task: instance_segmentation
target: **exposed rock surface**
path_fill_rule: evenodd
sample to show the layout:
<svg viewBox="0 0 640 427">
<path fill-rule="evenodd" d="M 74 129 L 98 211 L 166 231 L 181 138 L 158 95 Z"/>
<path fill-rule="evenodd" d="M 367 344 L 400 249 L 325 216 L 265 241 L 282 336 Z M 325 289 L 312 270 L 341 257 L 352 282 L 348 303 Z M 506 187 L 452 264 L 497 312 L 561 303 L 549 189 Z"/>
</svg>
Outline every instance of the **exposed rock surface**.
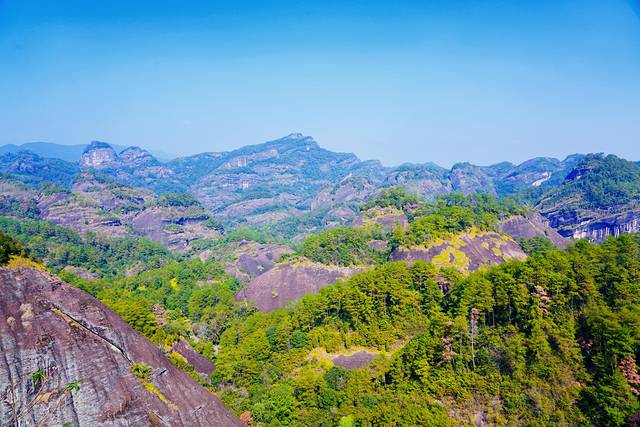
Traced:
<svg viewBox="0 0 640 427">
<path fill-rule="evenodd" d="M 462 272 L 473 271 L 486 266 L 501 264 L 512 259 L 525 259 L 526 255 L 515 241 L 509 237 L 493 232 L 484 232 L 473 230 L 443 239 L 436 239 L 425 245 L 411 248 L 399 247 L 391 253 L 390 260 L 395 261 L 403 260 L 411 263 L 417 260 L 429 261 L 440 266 L 451 266 Z"/>
<path fill-rule="evenodd" d="M 400 166 L 389 172 L 385 180 L 385 186 L 399 186 L 404 188 L 408 191 L 425 197 L 428 199 L 432 199 L 439 195 L 451 192 L 452 188 L 448 170 L 432 163 L 424 164 L 405 164 Z"/>
<path fill-rule="evenodd" d="M 14 411 L 20 414 L 20 425 L 43 425 L 60 426 L 66 423 L 84 426 L 236 426 L 241 425 L 215 396 L 203 388 L 189 376 L 172 365 L 155 346 L 129 327 L 120 317 L 93 297 L 44 272 L 28 269 L 12 270 L 0 267 L 0 344 L 2 356 L 0 360 L 0 415 L 1 425 L 13 425 L 12 419 Z M 134 363 L 147 365 L 153 368 L 150 379 L 157 391 L 147 387 L 130 371 Z M 74 391 L 70 384 L 79 381 L 79 390 Z M 45 379 L 38 379 L 32 374 L 42 372 Z"/>
<path fill-rule="evenodd" d="M 349 369 L 360 368 L 368 365 L 378 354 L 378 353 L 369 352 L 364 350 L 362 350 L 349 355 L 340 355 L 333 358 L 332 361 L 334 365 Z"/>
<path fill-rule="evenodd" d="M 125 148 L 119 152 L 105 142 L 93 142 L 85 149 L 78 162 L 70 162 L 57 158 L 46 158 L 8 145 L 0 148 L 0 172 L 28 184 L 36 186 L 48 180 L 67 188 L 90 173 L 112 182 L 149 189 L 156 193 L 188 191 L 195 196 L 218 222 L 234 224 L 244 223 L 255 225 L 285 223 L 310 214 L 327 215 L 319 220 L 310 222 L 299 234 L 347 224 L 353 217 L 358 205 L 384 187 L 399 186 L 430 199 L 451 192 L 495 194 L 499 196 L 527 193 L 534 199 L 542 197 L 537 208 L 564 237 L 583 237 L 597 241 L 612 235 L 639 230 L 636 219 L 640 210 L 637 205 L 612 207 L 612 202 L 595 209 L 571 197 L 575 190 L 557 197 L 545 198 L 548 192 L 599 172 L 598 166 L 584 160 L 595 156 L 572 155 L 563 160 L 541 157 L 528 160 L 518 165 L 503 162 L 488 166 L 460 163 L 448 170 L 431 163 L 407 164 L 392 168 L 384 167 L 379 161 L 362 161 L 351 153 L 337 153 L 322 148 L 310 137 L 299 134 L 291 134 L 286 137 L 221 153 L 203 153 L 162 163 L 147 151 L 137 147 Z M 83 232 L 89 230 L 116 236 L 126 235 L 131 222 L 112 215 L 116 209 L 127 211 L 135 203 L 125 206 L 118 202 L 113 208 L 100 205 L 102 210 L 111 209 L 105 214 L 90 203 L 80 202 L 58 193 L 36 201 L 46 214 L 40 219 L 50 219 Z M 163 218 L 159 224 L 149 217 L 149 235 L 175 249 L 182 250 L 201 234 L 202 229 L 178 230 Z M 1 200 L 3 205 L 15 206 L 22 204 L 21 212 L 27 211 L 33 216 L 35 211 L 21 196 L 3 194 Z M 41 153 L 60 153 L 60 157 L 68 158 L 64 152 L 48 148 Z M 64 220 L 59 218 L 62 212 L 74 213 Z M 143 216 L 138 223 L 147 221 Z"/>
<path fill-rule="evenodd" d="M 63 268 L 63 271 L 67 272 L 72 273 L 83 279 L 90 280 L 95 280 L 99 278 L 98 275 L 86 269 L 86 268 L 68 265 Z"/>
<path fill-rule="evenodd" d="M 179 354 L 194 368 L 195 372 L 204 378 L 209 378 L 215 370 L 215 364 L 208 359 L 197 352 L 193 348 L 186 340 L 180 339 L 170 350 Z"/>
<path fill-rule="evenodd" d="M 497 225 L 498 229 L 517 240 L 522 239 L 526 239 L 538 237 L 548 239 L 554 243 L 558 248 L 564 248 L 568 244 L 568 240 L 551 227 L 548 220 L 536 213 L 530 213 L 525 216 L 514 216 L 501 221 Z"/>
<path fill-rule="evenodd" d="M 0 215 L 13 216 L 23 220 L 27 211 L 30 218 L 50 221 L 56 224 L 71 228 L 82 234 L 88 231 L 96 232 L 109 237 L 122 237 L 130 235 L 143 236 L 156 241 L 173 250 L 180 251 L 187 249 L 192 242 L 203 239 L 218 239 L 221 231 L 206 225 L 210 215 L 202 206 L 171 206 L 161 205 L 157 196 L 149 190 L 105 182 L 88 173 L 79 177 L 69 190 L 41 191 L 12 180 L 0 180 L 0 201 L 4 201 L 0 211 Z"/>
<path fill-rule="evenodd" d="M 496 191 L 492 178 L 480 167 L 466 163 L 460 163 L 453 166 L 449 176 L 453 191 L 458 193 L 467 194 L 473 194 L 481 191 L 495 195 Z"/>
<path fill-rule="evenodd" d="M 272 269 L 279 258 L 286 254 L 293 253 L 292 249 L 285 246 L 274 244 L 264 244 L 252 241 L 243 240 L 239 242 L 233 252 L 235 258 L 232 262 L 227 262 L 227 272 L 242 281 L 247 281 L 256 277 Z"/>
<path fill-rule="evenodd" d="M 311 209 L 316 209 L 329 208 L 355 202 L 362 202 L 377 190 L 377 186 L 373 183 L 379 181 L 378 179 L 371 179 L 367 177 L 353 177 L 349 175 L 338 183 L 334 185 L 328 186 L 320 190 L 314 198 L 309 203 Z"/>
<path fill-rule="evenodd" d="M 86 168 L 106 168 L 115 164 L 117 156 L 113 148 L 109 144 L 98 141 L 92 141 L 82 154 L 80 162 L 81 167 Z"/>
<path fill-rule="evenodd" d="M 256 307 L 262 311 L 271 311 L 286 306 L 289 302 L 294 301 L 308 294 L 318 292 L 321 288 L 334 283 L 339 279 L 345 279 L 359 270 L 352 268 L 325 265 L 308 261 L 301 262 L 288 262 L 279 264 L 270 270 L 256 277 L 246 286 L 236 293 L 236 298 L 239 302 L 244 300 L 255 303 Z"/>
<path fill-rule="evenodd" d="M 75 179 L 89 171 L 113 182 L 149 189 L 156 193 L 190 191 L 219 220 L 233 224 L 244 223 L 255 225 L 280 223 L 308 213 L 330 211 L 322 221 L 315 222 L 323 228 L 348 224 L 356 206 L 384 187 L 400 186 L 429 199 L 448 192 L 486 193 L 506 195 L 533 188 L 548 189 L 559 185 L 584 156 L 574 155 L 562 160 L 547 158 L 535 158 L 518 165 L 504 162 L 489 166 L 478 166 L 467 163 L 459 163 L 449 170 L 431 163 L 402 165 L 394 168 L 387 168 L 377 161 L 361 161 L 353 154 L 332 152 L 322 148 L 310 137 L 299 134 L 291 134 L 286 137 L 260 144 L 247 146 L 228 152 L 199 154 L 162 163 L 147 151 L 137 147 L 124 148 L 119 154 L 107 143 L 94 141 L 86 147 L 78 164 L 56 159 L 45 159 L 32 153 L 15 153 L 15 147 L 8 147 L 6 155 L 0 157 L 0 172 L 8 173 L 22 181 L 34 185 L 46 180 L 52 180 L 68 188 Z M 95 213 L 86 206 L 75 206 L 71 208 L 77 213 L 72 221 L 81 232 L 87 229 L 122 236 L 128 223 L 110 218 L 95 221 Z M 150 232 L 158 240 L 180 249 L 191 241 L 195 230 L 172 240 L 156 228 Z M 598 224 L 593 234 L 610 233 L 604 224 Z M 610 235 L 625 228 L 618 217 Z M 553 227 L 560 223 L 549 216 Z M 574 231 L 561 231 L 565 236 Z"/>
<path fill-rule="evenodd" d="M 616 237 L 624 233 L 635 233 L 640 231 L 640 207 L 636 208 L 631 208 L 622 212 L 609 212 L 602 210 L 586 210 L 544 211 L 544 213 L 549 219 L 551 224 L 557 227 L 560 234 L 576 239 L 580 239 L 584 238 L 594 242 L 600 242 L 611 236 Z"/>
</svg>

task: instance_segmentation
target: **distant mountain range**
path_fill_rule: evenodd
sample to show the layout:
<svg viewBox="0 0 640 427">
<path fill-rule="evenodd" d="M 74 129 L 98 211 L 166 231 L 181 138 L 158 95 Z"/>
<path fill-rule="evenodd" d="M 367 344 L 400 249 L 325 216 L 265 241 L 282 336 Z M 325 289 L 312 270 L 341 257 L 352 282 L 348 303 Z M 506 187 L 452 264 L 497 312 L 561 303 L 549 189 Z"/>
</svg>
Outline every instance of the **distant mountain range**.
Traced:
<svg viewBox="0 0 640 427">
<path fill-rule="evenodd" d="M 507 162 L 487 166 L 459 163 L 448 169 L 429 163 L 385 167 L 378 161 L 362 161 L 353 154 L 332 152 L 321 147 L 312 137 L 292 133 L 283 138 L 226 152 L 212 152 L 177 158 L 164 162 L 150 152 L 138 147 L 120 147 L 96 141 L 86 146 L 66 146 L 44 143 L 0 147 L 0 174 L 36 187 L 47 181 L 74 192 L 81 186 L 85 198 L 88 192 L 86 182 L 112 183 L 151 191 L 159 195 L 168 192 L 191 193 L 209 214 L 209 220 L 230 226 L 241 224 L 275 227 L 281 235 L 291 238 L 317 229 L 350 223 L 356 216 L 362 203 L 383 188 L 399 186 L 430 200 L 447 193 L 487 193 L 499 197 L 509 196 L 538 209 L 564 237 L 586 237 L 598 241 L 608 235 L 640 230 L 640 214 L 636 208 L 640 195 L 639 164 L 611 156 L 574 154 L 562 160 L 551 158 L 534 158 L 517 165 Z"/>
<path fill-rule="evenodd" d="M 66 145 L 47 142 L 30 142 L 18 145 L 14 144 L 8 144 L 0 146 L 0 154 L 11 153 L 17 153 L 20 151 L 30 151 L 42 157 L 49 158 L 56 158 L 71 162 L 77 162 L 89 144 Z M 167 161 L 176 157 L 175 155 L 159 151 L 151 150 L 150 152 L 156 157 L 163 161 Z M 117 151 L 122 151 L 127 147 L 113 144 L 112 147 Z"/>
</svg>

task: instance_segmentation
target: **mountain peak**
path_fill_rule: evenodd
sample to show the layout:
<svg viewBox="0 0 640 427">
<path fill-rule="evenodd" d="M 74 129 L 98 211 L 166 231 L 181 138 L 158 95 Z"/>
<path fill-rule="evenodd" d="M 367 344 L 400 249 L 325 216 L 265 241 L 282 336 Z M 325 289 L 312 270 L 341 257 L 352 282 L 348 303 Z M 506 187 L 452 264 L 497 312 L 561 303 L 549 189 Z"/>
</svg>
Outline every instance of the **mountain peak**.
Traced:
<svg viewBox="0 0 640 427">
<path fill-rule="evenodd" d="M 106 167 L 112 164 L 116 161 L 117 157 L 115 150 L 108 143 L 99 141 L 92 141 L 85 149 L 80 159 L 80 163 L 83 168 L 97 168 Z"/>
<path fill-rule="evenodd" d="M 100 141 L 94 140 L 89 143 L 84 150 L 84 153 L 99 149 L 108 149 L 113 150 L 113 149 L 110 144 Z"/>
<path fill-rule="evenodd" d="M 297 132 L 293 132 L 295 133 L 291 133 L 280 139 L 283 140 L 292 140 L 309 139 L 313 139 L 313 138 L 309 136 L 305 136 L 304 134 Z"/>
<path fill-rule="evenodd" d="M 125 162 L 128 166 L 135 167 L 145 165 L 150 165 L 159 163 L 157 159 L 148 151 L 137 146 L 130 146 L 121 151 L 118 156 L 121 161 Z"/>
<path fill-rule="evenodd" d="M 137 146 L 129 146 L 120 152 L 118 156 L 126 158 L 149 157 L 153 157 L 149 151 Z"/>
</svg>

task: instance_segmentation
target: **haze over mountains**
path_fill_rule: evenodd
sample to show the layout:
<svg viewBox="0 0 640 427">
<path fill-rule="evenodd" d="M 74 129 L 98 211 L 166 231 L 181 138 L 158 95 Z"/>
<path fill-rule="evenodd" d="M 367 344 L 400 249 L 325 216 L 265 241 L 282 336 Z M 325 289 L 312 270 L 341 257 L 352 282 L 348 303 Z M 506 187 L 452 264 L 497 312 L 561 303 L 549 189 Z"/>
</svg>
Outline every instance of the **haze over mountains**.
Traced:
<svg viewBox="0 0 640 427">
<path fill-rule="evenodd" d="M 359 205 L 382 188 L 399 186 L 430 200 L 440 195 L 454 192 L 464 194 L 485 193 L 500 197 L 509 196 L 536 205 L 551 189 L 572 186 L 570 182 L 582 178 L 574 171 L 588 158 L 582 154 L 575 154 L 561 160 L 552 158 L 534 158 L 517 165 L 505 161 L 484 167 L 461 162 L 448 169 L 429 163 L 385 167 L 378 161 L 362 161 L 352 154 L 333 152 L 322 148 L 313 138 L 299 134 L 291 134 L 280 139 L 225 152 L 208 152 L 163 162 L 146 150 L 136 147 L 123 148 L 100 142 L 93 142 L 84 148 L 77 158 L 78 146 L 69 150 L 57 145 L 29 145 L 30 151 L 15 150 L 6 146 L 0 147 L 6 153 L 0 156 L 0 171 L 29 185 L 38 185 L 44 181 L 49 181 L 75 193 L 91 186 L 81 182 L 98 181 L 152 191 L 144 199 L 168 192 L 187 192 L 196 199 L 189 205 L 193 215 L 175 219 L 181 227 L 188 223 L 192 225 L 207 219 L 218 221 L 221 226 L 286 224 L 290 229 L 292 221 L 302 223 L 289 233 L 291 237 L 327 227 L 349 223 L 356 217 Z M 598 241 L 607 235 L 638 229 L 634 197 L 604 210 L 597 207 L 564 203 L 560 197 L 562 190 L 544 197 L 543 213 L 567 237 L 587 237 Z M 157 229 L 162 222 L 157 213 L 146 212 L 134 220 L 149 235 L 164 242 L 171 240 Z M 618 168 L 622 165 L 634 171 L 638 165 L 621 160 L 616 164 L 605 162 L 604 167 Z M 205 209 L 199 213 L 194 211 L 196 204 Z M 101 210 L 113 211 L 111 207 L 99 206 Z M 128 224 L 129 220 L 120 219 L 120 224 Z M 591 157 L 594 165 L 602 161 Z M 585 173 L 598 169 L 592 165 Z M 565 212 L 573 206 L 572 214 Z M 185 245 L 174 242 L 175 247 Z"/>
<path fill-rule="evenodd" d="M 70 145 L 45 142 L 31 142 L 18 145 L 14 144 L 7 144 L 0 146 L 0 154 L 9 153 L 16 153 L 20 151 L 30 151 L 43 157 L 57 158 L 71 162 L 78 161 L 87 146 L 86 144 L 80 144 Z M 153 155 L 164 161 L 170 160 L 176 157 L 175 155 L 155 150 L 149 150 Z M 114 144 L 111 144 L 115 151 L 123 151 L 126 147 Z"/>
</svg>

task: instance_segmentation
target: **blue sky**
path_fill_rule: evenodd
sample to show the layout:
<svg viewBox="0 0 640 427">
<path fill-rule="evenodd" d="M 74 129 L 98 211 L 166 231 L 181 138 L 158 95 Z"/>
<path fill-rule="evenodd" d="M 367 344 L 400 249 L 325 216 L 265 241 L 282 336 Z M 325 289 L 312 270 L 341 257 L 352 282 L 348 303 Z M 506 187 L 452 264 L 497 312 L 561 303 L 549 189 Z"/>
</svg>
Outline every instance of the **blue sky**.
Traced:
<svg viewBox="0 0 640 427">
<path fill-rule="evenodd" d="M 0 144 L 39 141 L 76 144 L 98 139 L 121 145 L 136 145 L 179 154 L 225 150 L 273 139 L 295 131 L 310 135 L 328 149 L 353 152 L 364 159 L 378 158 L 388 165 L 432 161 L 447 166 L 459 160 L 485 164 L 506 160 L 517 162 L 533 156 L 563 156 L 575 152 L 610 152 L 640 160 L 640 0 L 436 1 L 201 1 L 0 0 Z"/>
</svg>

